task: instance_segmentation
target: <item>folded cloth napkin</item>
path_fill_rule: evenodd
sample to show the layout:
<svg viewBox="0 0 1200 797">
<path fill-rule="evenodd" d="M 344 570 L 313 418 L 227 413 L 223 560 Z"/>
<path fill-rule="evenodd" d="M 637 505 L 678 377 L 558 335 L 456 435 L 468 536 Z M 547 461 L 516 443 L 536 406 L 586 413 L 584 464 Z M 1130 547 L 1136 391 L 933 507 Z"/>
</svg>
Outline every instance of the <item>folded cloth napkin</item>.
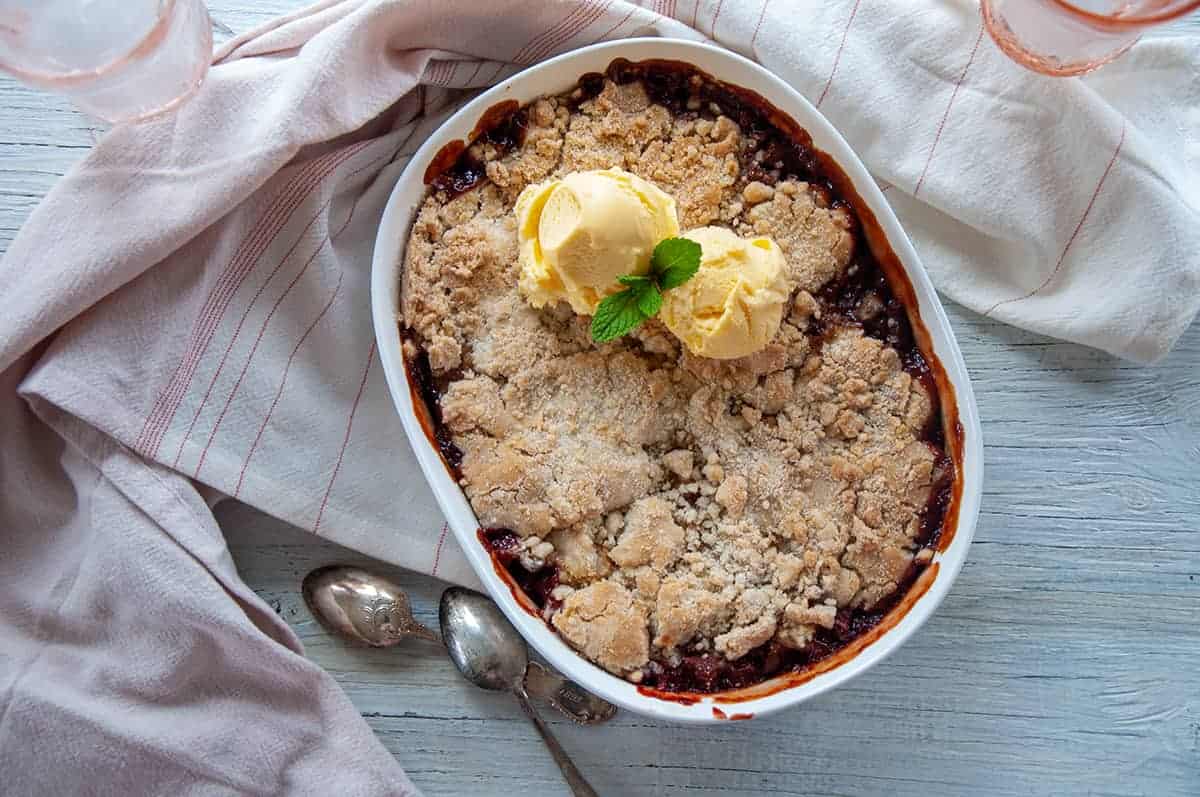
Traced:
<svg viewBox="0 0 1200 797">
<path fill-rule="evenodd" d="M 368 319 L 368 273 L 375 229 L 391 186 L 417 145 L 466 97 L 552 54 L 608 38 L 650 34 L 714 40 L 764 63 L 803 92 L 841 128 L 881 181 L 939 285 L 952 298 L 997 318 L 1146 361 L 1163 355 L 1196 313 L 1198 261 L 1197 51 L 1181 42 L 1149 41 L 1095 76 L 1053 81 L 1024 71 L 1001 56 L 983 34 L 975 2 L 832 2 L 801 9 L 776 0 L 490 2 L 345 0 L 319 4 L 233 41 L 223 49 L 200 93 L 171 117 L 111 131 L 35 210 L 0 266 L 7 301 L 0 334 L 0 744 L 5 753 L 5 793 L 307 793 L 406 794 L 414 789 L 327 675 L 301 657 L 297 638 L 238 577 L 210 511 L 211 501 L 229 494 L 312 532 L 396 563 L 459 582 L 472 580 L 409 453 L 385 387 Z"/>
</svg>

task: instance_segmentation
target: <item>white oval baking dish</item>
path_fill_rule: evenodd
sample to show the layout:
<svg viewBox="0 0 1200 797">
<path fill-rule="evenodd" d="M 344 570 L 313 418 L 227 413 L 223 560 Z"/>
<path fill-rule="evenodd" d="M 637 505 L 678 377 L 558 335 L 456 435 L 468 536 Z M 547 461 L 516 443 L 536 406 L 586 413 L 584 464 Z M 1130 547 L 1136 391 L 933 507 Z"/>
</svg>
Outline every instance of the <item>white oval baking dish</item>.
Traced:
<svg viewBox="0 0 1200 797">
<path fill-rule="evenodd" d="M 377 236 L 371 275 L 372 314 L 380 356 L 392 395 L 414 453 L 449 524 L 479 578 L 518 630 L 555 668 L 595 693 L 637 714 L 679 722 L 704 723 L 762 716 L 800 703 L 857 676 L 884 659 L 917 630 L 944 598 L 967 555 L 978 513 L 983 471 L 982 446 L 976 405 L 961 354 L 937 295 L 907 236 L 871 176 L 840 134 L 805 98 L 767 70 L 742 57 L 717 47 L 681 40 L 646 38 L 596 44 L 550 59 L 524 71 L 477 97 L 444 123 L 415 154 L 392 191 Z M 944 368 L 943 406 L 956 408 L 961 431 L 958 455 L 961 489 L 953 535 L 893 614 L 881 623 L 879 633 L 857 640 L 816 671 L 779 678 L 732 695 L 718 694 L 684 702 L 644 694 L 636 686 L 599 669 L 574 651 L 541 620 L 520 606 L 477 537 L 479 525 L 469 503 L 427 435 L 416 413 L 398 330 L 399 290 L 408 231 L 426 192 L 424 173 L 431 159 L 449 142 L 468 138 L 484 111 L 505 100 L 529 101 L 570 88 L 586 72 L 603 72 L 617 57 L 630 60 L 663 59 L 687 62 L 722 81 L 756 92 L 808 131 L 816 148 L 831 157 L 848 178 L 900 262 L 916 298 L 920 322 L 913 325 Z"/>
</svg>

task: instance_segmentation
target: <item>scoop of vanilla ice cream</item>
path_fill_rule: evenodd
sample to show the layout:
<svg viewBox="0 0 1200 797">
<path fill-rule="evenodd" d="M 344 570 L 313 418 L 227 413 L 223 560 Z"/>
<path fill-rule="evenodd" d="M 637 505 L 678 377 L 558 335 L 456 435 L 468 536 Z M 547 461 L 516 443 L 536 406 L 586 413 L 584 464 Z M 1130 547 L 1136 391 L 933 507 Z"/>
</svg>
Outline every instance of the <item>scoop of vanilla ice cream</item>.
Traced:
<svg viewBox="0 0 1200 797">
<path fill-rule="evenodd" d="M 620 169 L 576 172 L 524 188 L 516 203 L 520 252 L 519 288 L 531 305 L 538 308 L 565 299 L 578 314 L 591 315 L 603 298 L 622 289 L 617 277 L 627 274 L 647 274 L 656 243 L 679 234 L 676 205 L 672 197 L 644 179 Z"/>
<path fill-rule="evenodd" d="M 784 305 L 789 293 L 784 255 L 776 243 L 768 237 L 744 239 L 724 227 L 703 227 L 686 232 L 683 236 L 700 244 L 702 250 L 700 267 L 695 276 L 681 285 L 665 292 L 660 319 L 696 355 L 719 359 L 730 359 L 749 355 L 765 347 L 780 327 Z"/>
</svg>

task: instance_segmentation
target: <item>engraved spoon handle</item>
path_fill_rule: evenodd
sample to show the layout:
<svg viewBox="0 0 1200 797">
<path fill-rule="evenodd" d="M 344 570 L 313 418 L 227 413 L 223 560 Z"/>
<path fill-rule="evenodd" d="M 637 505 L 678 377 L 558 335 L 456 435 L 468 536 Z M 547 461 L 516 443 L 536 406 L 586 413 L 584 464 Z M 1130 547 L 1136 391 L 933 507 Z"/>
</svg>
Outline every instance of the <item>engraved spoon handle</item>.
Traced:
<svg viewBox="0 0 1200 797">
<path fill-rule="evenodd" d="M 545 725 L 531 703 L 522 685 L 518 684 L 512 690 L 525 714 L 534 725 L 550 752 L 575 797 L 598 797 L 597 793 L 590 785 L 576 767 L 568 755 Z"/>
<path fill-rule="evenodd" d="M 431 642 L 442 644 L 442 640 L 440 636 L 416 620 L 409 617 L 401 620 L 395 624 L 393 633 L 397 639 L 414 638 L 424 639 Z"/>
<path fill-rule="evenodd" d="M 554 708 L 577 724 L 588 725 L 604 723 L 613 717 L 617 711 L 617 707 L 583 689 L 577 684 L 561 675 L 556 671 L 536 661 L 530 661 L 528 666 L 524 683 L 525 688 L 532 697 L 546 701 Z"/>
</svg>

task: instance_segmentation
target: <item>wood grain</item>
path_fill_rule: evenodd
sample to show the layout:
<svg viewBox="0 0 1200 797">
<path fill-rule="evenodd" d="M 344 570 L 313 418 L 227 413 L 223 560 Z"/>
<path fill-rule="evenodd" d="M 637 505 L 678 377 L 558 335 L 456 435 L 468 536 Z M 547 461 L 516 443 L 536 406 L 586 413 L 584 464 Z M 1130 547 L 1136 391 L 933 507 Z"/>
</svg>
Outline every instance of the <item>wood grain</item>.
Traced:
<svg viewBox="0 0 1200 797">
<path fill-rule="evenodd" d="M 1193 326 L 1163 365 L 1136 367 L 1088 349 L 1021 332 L 952 305 L 948 309 L 976 387 L 984 429 L 987 475 L 982 513 L 967 565 L 937 615 L 889 660 L 847 686 L 774 719 L 687 730 L 622 714 L 606 727 L 586 729 L 551 721 L 583 771 L 604 795 L 1065 795 L 1198 795 L 1200 782 L 1200 326 Z M 333 561 L 370 562 L 406 585 L 422 620 L 434 624 L 439 581 L 380 565 L 232 502 L 217 508 L 242 576 L 300 633 L 310 657 L 331 672 L 418 785 L 430 795 L 566 794 L 560 776 L 513 700 L 466 686 L 437 649 L 418 643 L 391 652 L 347 649 L 311 620 L 298 594 L 299 581 L 309 569 Z M 58 98 L 0 78 L 0 251 L 57 177 L 86 153 L 100 130 Z M 209 0 L 213 15 L 230 30 L 242 31 L 303 4 L 296 0 Z M 1166 30 L 1165 35 L 1200 35 L 1200 17 Z"/>
</svg>

